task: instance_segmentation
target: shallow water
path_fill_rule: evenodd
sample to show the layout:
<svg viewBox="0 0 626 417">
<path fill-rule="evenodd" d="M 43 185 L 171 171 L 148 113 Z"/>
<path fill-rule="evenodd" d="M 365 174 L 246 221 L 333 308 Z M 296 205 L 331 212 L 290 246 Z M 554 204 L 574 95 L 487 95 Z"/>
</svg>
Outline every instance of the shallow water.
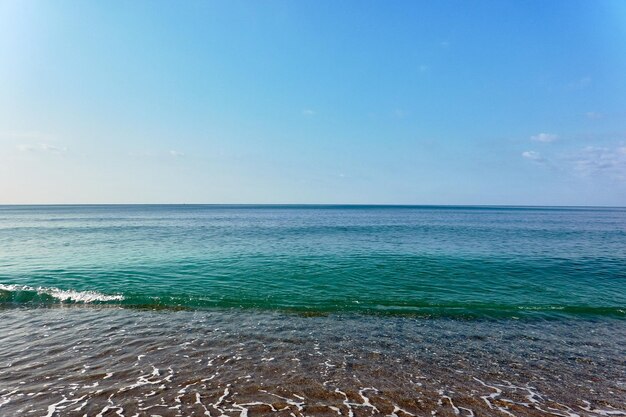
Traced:
<svg viewBox="0 0 626 417">
<path fill-rule="evenodd" d="M 67 308 L 31 309 L 14 308 L 0 311 L 0 320 L 3 324 L 3 342 L 0 348 L 0 415 L 164 415 L 277 415 L 294 416 L 437 415 L 595 416 L 626 415 L 626 326 L 622 320 L 471 320 L 365 316 L 346 314 L 312 317 L 281 313 L 234 310 L 159 312 L 130 309 L 73 307 Z"/>
</svg>

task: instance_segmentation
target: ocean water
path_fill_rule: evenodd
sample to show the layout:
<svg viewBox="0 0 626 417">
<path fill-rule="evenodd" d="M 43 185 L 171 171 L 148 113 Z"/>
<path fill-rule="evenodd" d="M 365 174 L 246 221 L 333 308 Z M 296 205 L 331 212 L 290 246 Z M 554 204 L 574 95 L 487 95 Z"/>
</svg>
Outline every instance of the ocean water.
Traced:
<svg viewBox="0 0 626 417">
<path fill-rule="evenodd" d="M 626 316 L 626 209 L 388 207 L 194 206 L 96 206 L 40 207 L 0 207 L 0 303 L 29 305 L 83 302 L 143 307 L 163 307 L 196 309 L 222 307 L 311 312 L 347 311 L 368 313 L 467 316 L 571 315 Z"/>
<path fill-rule="evenodd" d="M 166 205 L 162 206 L 0 206 L 0 408 L 0 415 L 109 415 L 312 416 L 325 415 L 452 416 L 495 415 L 626 416 L 626 208 L 495 207 L 243 206 Z"/>
</svg>

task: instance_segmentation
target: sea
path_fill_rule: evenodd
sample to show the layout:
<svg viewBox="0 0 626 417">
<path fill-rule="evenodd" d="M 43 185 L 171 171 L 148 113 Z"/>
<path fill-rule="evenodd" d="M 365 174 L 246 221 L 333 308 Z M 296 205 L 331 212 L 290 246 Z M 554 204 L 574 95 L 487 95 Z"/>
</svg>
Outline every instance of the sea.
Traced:
<svg viewBox="0 0 626 417">
<path fill-rule="evenodd" d="M 394 416 L 605 416 L 626 416 L 626 208 L 456 206 L 263 205 L 40 205 L 36 206 L 0 206 L 0 416 Z"/>
</svg>

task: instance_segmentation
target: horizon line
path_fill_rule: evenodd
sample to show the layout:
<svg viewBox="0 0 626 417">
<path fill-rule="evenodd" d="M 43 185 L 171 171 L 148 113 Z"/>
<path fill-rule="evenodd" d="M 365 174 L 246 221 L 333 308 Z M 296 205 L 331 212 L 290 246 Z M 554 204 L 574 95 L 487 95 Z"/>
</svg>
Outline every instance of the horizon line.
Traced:
<svg viewBox="0 0 626 417">
<path fill-rule="evenodd" d="M 425 208 L 432 207 L 439 207 L 462 208 L 466 207 L 483 208 L 595 208 L 618 209 L 626 209 L 626 206 L 596 205 L 556 205 L 510 204 L 408 204 L 386 203 L 0 203 L 0 207 L 14 207 L 37 206 L 45 207 L 60 206 L 74 207 L 79 206 L 89 207 L 102 206 L 211 206 L 246 206 L 250 207 L 255 206 L 278 207 L 368 207 L 408 207 L 421 207 Z"/>
</svg>

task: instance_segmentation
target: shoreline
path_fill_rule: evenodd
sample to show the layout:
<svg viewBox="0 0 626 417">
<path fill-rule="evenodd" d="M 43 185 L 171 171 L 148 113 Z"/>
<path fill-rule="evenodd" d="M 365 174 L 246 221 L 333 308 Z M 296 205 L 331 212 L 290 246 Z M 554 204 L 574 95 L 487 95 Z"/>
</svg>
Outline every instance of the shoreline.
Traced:
<svg viewBox="0 0 626 417">
<path fill-rule="evenodd" d="M 336 315 L 309 317 L 268 312 L 230 311 L 180 311 L 171 313 L 104 308 L 58 308 L 41 311 L 26 308 L 0 310 L 0 318 L 5 325 L 5 342 L 0 349 L 0 415 L 19 415 L 33 411 L 42 415 L 94 415 L 103 412 L 125 415 L 224 415 L 235 416 L 278 415 L 352 416 L 373 415 L 418 416 L 435 414 L 444 416 L 513 415 L 518 416 L 561 415 L 600 416 L 626 414 L 621 406 L 626 395 L 626 367 L 623 361 L 623 343 L 626 339 L 626 324 L 620 320 L 581 320 L 530 322 L 513 320 L 491 321 Z"/>
</svg>

